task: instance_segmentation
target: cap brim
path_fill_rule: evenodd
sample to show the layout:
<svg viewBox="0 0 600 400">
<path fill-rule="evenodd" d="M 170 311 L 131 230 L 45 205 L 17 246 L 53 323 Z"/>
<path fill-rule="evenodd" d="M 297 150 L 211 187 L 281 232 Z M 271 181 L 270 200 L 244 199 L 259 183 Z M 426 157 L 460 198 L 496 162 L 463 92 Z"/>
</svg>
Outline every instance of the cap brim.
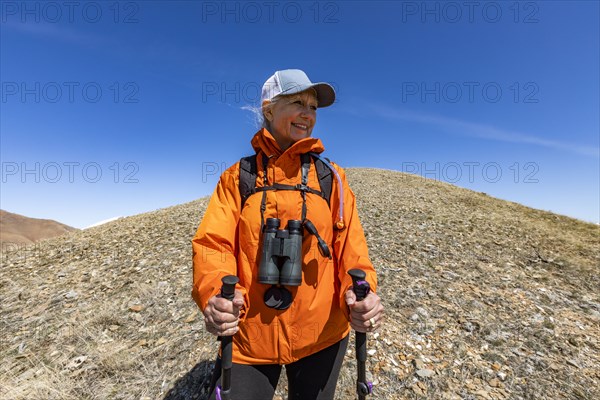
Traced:
<svg viewBox="0 0 600 400">
<path fill-rule="evenodd" d="M 315 89 L 317 96 L 318 108 L 328 107 L 333 104 L 335 100 L 335 91 L 332 86 L 327 83 L 322 82 L 320 83 L 316 83 L 305 85 L 296 85 L 292 87 L 287 90 L 281 92 L 279 95 L 290 95 L 302 92 L 311 88 Z"/>
<path fill-rule="evenodd" d="M 329 106 L 333 104 L 335 100 L 336 94 L 335 96 L 335 91 L 332 86 L 327 83 L 318 83 L 311 86 L 316 90 L 317 94 L 318 107 L 320 108 Z"/>
</svg>

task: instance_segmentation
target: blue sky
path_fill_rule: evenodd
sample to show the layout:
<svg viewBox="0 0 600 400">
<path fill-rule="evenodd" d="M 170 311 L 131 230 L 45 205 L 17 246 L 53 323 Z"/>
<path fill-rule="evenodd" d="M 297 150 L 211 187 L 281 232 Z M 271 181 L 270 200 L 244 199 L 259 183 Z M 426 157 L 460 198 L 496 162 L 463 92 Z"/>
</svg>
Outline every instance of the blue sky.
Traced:
<svg viewBox="0 0 600 400">
<path fill-rule="evenodd" d="M 327 156 L 344 167 L 376 167 L 410 172 L 537 208 L 594 222 L 600 222 L 599 31 L 600 9 L 597 1 L 483 1 L 479 2 L 361 1 L 287 2 L 150 1 L 33 2 L 5 1 L 1 3 L 0 50 L 1 209 L 32 217 L 53 219 L 80 228 L 111 217 L 131 215 L 190 201 L 211 194 L 221 171 L 252 152 L 249 142 L 256 129 L 251 114 L 242 107 L 258 104 L 258 89 L 276 69 L 303 68 L 314 81 L 329 81 L 337 90 L 336 104 L 320 110 L 314 135 L 323 139 Z"/>
</svg>

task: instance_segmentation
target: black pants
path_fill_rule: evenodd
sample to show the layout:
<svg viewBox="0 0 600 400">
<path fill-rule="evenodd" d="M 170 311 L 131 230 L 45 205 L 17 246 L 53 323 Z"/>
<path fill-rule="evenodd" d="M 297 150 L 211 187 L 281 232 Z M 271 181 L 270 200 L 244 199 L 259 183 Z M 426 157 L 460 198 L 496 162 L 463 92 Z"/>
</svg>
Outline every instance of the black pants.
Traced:
<svg viewBox="0 0 600 400">
<path fill-rule="evenodd" d="M 329 400 L 333 399 L 340 370 L 347 346 L 349 337 L 347 336 L 339 342 L 316 353 L 285 366 L 286 373 L 288 380 L 288 400 Z M 234 363 L 231 370 L 231 398 L 238 400 L 267 400 L 273 398 L 278 382 L 282 366 L 278 364 L 260 365 L 246 365 Z M 214 400 L 216 395 L 215 386 L 221 384 L 221 359 L 217 358 L 211 384 L 212 393 L 209 400 Z"/>
</svg>

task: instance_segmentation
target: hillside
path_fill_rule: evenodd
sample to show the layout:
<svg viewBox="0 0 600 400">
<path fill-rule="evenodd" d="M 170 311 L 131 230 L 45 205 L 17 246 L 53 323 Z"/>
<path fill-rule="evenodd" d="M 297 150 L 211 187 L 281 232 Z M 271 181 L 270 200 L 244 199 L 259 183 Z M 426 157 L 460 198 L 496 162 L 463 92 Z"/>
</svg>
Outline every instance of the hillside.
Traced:
<svg viewBox="0 0 600 400">
<path fill-rule="evenodd" d="M 44 239 L 51 238 L 62 235 L 69 232 L 75 231 L 78 229 L 60 223 L 53 220 L 32 218 L 27 217 L 17 214 L 8 212 L 4 210 L 0 210 L 0 244 L 3 250 L 15 250 L 23 245 L 28 244 Z"/>
<path fill-rule="evenodd" d="M 499 199 L 444 183 L 398 172 L 370 169 L 347 169 L 348 179 L 357 196 L 359 212 L 380 281 L 379 293 L 386 306 L 386 322 L 377 334 L 369 335 L 369 369 L 376 387 L 372 399 L 600 399 L 600 279 L 600 227 Z M 3 256 L 0 281 L 1 333 L 0 399 L 202 399 L 219 343 L 204 330 L 203 319 L 191 297 L 191 240 L 209 200 L 205 199 L 126 218 L 55 239 L 46 240 L 19 253 Z M 355 364 L 353 346 L 349 348 L 338 385 L 337 399 L 354 399 Z M 277 393 L 286 399 L 283 378 Z"/>
</svg>

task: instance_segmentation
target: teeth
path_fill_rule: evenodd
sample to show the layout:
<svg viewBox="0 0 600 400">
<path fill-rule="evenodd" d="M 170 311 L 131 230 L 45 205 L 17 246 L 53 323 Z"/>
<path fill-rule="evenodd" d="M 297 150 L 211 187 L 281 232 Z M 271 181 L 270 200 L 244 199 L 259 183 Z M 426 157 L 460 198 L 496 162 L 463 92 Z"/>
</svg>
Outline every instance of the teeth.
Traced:
<svg viewBox="0 0 600 400">
<path fill-rule="evenodd" d="M 302 129 L 307 129 L 307 126 L 305 125 L 293 123 L 293 125 L 298 127 Z"/>
</svg>

